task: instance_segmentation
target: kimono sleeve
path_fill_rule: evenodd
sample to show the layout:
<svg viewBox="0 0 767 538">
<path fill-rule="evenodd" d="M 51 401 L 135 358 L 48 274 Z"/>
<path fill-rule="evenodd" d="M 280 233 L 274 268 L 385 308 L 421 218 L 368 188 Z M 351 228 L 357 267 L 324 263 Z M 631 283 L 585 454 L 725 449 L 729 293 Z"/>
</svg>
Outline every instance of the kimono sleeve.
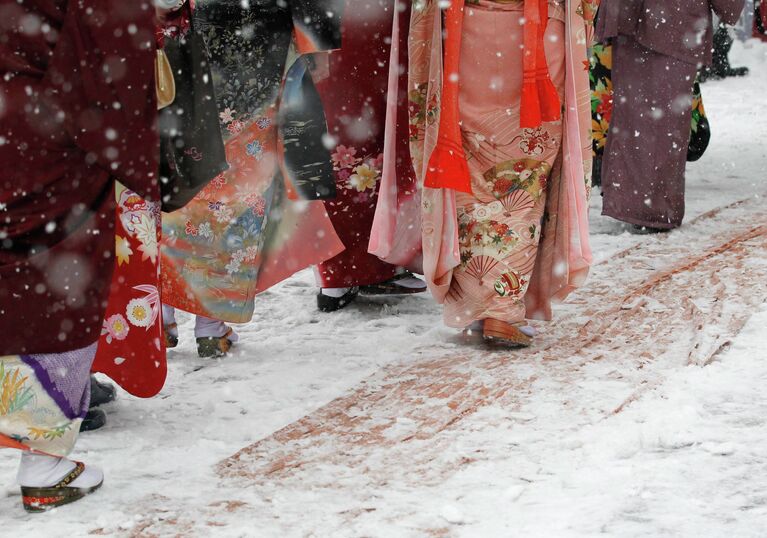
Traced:
<svg viewBox="0 0 767 538">
<path fill-rule="evenodd" d="M 64 127 L 75 145 L 85 152 L 87 160 L 101 167 L 129 188 L 146 198 L 155 200 L 159 198 L 158 168 L 159 156 L 159 138 L 156 125 L 157 111 L 154 68 L 156 56 L 154 10 L 150 2 L 143 0 L 69 0 L 58 43 L 46 74 L 46 85 L 62 119 Z"/>
<path fill-rule="evenodd" d="M 581 0 L 580 4 L 577 8 L 577 12 L 583 17 L 585 24 L 586 39 L 587 47 L 592 47 L 594 40 L 594 34 L 596 15 L 600 4 L 600 0 Z"/>
<path fill-rule="evenodd" d="M 744 8 L 745 2 L 744 0 L 710 0 L 709 2 L 711 7 L 723 22 L 729 25 L 733 25 L 737 23 Z"/>
<path fill-rule="evenodd" d="M 299 53 L 306 54 L 337 49 L 341 48 L 341 18 L 343 13 L 345 0 L 290 0 L 289 3 L 294 25 L 296 45 Z"/>
</svg>

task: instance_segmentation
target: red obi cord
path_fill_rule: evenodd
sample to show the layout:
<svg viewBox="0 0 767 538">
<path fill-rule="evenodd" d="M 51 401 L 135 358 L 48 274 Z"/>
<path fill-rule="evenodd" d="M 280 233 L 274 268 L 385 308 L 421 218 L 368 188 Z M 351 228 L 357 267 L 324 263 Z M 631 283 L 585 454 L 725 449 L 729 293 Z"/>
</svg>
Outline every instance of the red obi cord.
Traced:
<svg viewBox="0 0 767 538">
<path fill-rule="evenodd" d="M 463 148 L 460 127 L 459 92 L 459 76 L 464 0 L 453 0 L 445 12 L 445 25 L 443 82 L 438 141 L 430 157 L 424 183 L 425 187 L 453 189 L 461 192 L 472 193 L 471 178 Z M 545 33 L 548 20 L 548 0 L 524 0 L 524 35 L 523 82 L 520 107 L 520 128 L 537 128 L 545 121 L 555 121 L 561 119 L 561 102 L 550 77 L 545 52 Z"/>
</svg>

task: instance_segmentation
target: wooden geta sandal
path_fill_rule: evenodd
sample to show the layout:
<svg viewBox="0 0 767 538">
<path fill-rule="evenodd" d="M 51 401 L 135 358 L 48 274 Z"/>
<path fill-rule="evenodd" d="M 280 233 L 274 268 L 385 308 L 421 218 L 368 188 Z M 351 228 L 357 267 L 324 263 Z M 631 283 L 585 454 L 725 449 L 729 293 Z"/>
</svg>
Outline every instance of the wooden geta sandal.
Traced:
<svg viewBox="0 0 767 538">
<path fill-rule="evenodd" d="M 85 469 L 85 465 L 80 462 L 76 462 L 76 467 L 69 474 L 56 485 L 49 487 L 21 487 L 23 505 L 25 510 L 32 513 L 41 513 L 79 500 L 99 489 L 104 481 L 95 486 L 87 488 L 81 488 L 68 486 L 73 482 L 82 474 Z"/>
<path fill-rule="evenodd" d="M 198 355 L 203 358 L 220 358 L 227 354 L 233 345 L 233 343 L 229 338 L 233 333 L 233 329 L 228 327 L 228 330 L 224 336 L 220 337 L 204 337 L 196 339 L 198 347 Z"/>
<path fill-rule="evenodd" d="M 498 343 L 510 345 L 517 347 L 529 347 L 532 343 L 533 339 L 522 331 L 518 326 L 494 319 L 484 319 L 483 336 L 485 340 Z"/>
</svg>

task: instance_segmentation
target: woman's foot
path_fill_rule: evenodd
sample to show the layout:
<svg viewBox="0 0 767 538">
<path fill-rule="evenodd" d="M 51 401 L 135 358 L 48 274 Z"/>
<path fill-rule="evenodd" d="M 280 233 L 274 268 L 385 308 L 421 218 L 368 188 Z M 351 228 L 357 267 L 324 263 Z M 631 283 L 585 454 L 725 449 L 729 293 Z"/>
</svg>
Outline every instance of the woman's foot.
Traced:
<svg viewBox="0 0 767 538">
<path fill-rule="evenodd" d="M 534 328 L 526 324 L 512 324 L 496 319 L 489 318 L 484 320 L 482 332 L 484 339 L 489 342 L 502 344 L 515 347 L 529 347 L 532 343 L 535 332 Z"/>
<path fill-rule="evenodd" d="M 225 356 L 230 350 L 235 342 L 232 337 L 235 333 L 230 327 L 228 331 L 224 336 L 218 337 L 200 337 L 196 339 L 198 350 L 198 355 L 202 358 L 219 358 Z"/>
<path fill-rule="evenodd" d="M 337 311 L 349 305 L 355 300 L 359 293 L 359 287 L 355 287 L 346 288 L 322 288 L 317 296 L 317 306 L 320 311 L 328 313 Z"/>
<path fill-rule="evenodd" d="M 91 392 L 89 408 L 93 408 L 112 402 L 116 399 L 116 389 L 114 385 L 110 383 L 103 383 L 97 380 L 95 376 L 90 376 L 91 387 L 90 392 Z"/>
<path fill-rule="evenodd" d="M 427 284 L 421 279 L 409 272 L 405 272 L 383 282 L 370 285 L 360 286 L 360 294 L 365 295 L 398 295 L 420 293 L 427 291 Z"/>
<path fill-rule="evenodd" d="M 179 339 L 178 326 L 175 317 L 175 308 L 164 304 L 162 306 L 162 316 L 164 339 L 166 348 L 174 348 L 178 345 Z"/>
<path fill-rule="evenodd" d="M 97 430 L 105 426 L 107 422 L 107 415 L 103 410 L 96 408 L 89 409 L 80 426 L 80 432 L 84 432 Z"/>
<path fill-rule="evenodd" d="M 239 339 L 239 337 L 232 328 L 227 325 L 222 321 L 204 317 L 205 316 L 196 316 L 195 335 L 198 348 L 198 356 L 205 358 L 219 358 L 225 356 Z"/>
<path fill-rule="evenodd" d="M 179 341 L 178 336 L 178 330 L 176 322 L 163 326 L 163 330 L 165 343 L 166 348 L 173 348 L 177 347 Z"/>
<path fill-rule="evenodd" d="M 26 452 L 22 454 L 17 477 L 17 481 L 21 488 L 23 507 L 30 512 L 42 512 L 77 501 L 99 489 L 103 482 L 103 472 L 97 467 L 89 466 L 63 458 Z"/>
</svg>

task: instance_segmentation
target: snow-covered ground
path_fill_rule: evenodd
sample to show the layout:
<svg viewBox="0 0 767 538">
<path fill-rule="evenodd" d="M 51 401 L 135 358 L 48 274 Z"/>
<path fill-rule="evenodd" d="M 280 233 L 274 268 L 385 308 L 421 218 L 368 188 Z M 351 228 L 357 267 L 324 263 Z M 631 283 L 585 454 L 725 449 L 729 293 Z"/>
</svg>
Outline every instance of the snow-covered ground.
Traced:
<svg viewBox="0 0 767 538">
<path fill-rule="evenodd" d="M 621 397 L 616 383 L 608 382 L 610 361 L 625 363 L 633 351 L 627 344 L 624 356 L 604 357 L 598 367 L 579 368 L 570 390 L 537 363 L 526 364 L 526 352 L 513 352 L 518 368 L 540 378 L 519 408 L 507 406 L 508 398 L 488 402 L 452 428 L 444 429 L 430 441 L 444 448 L 444 458 L 435 460 L 434 469 L 464 453 L 472 456 L 450 473 L 433 472 L 425 481 L 402 480 L 393 468 L 391 482 L 360 483 L 356 498 L 354 476 L 338 487 L 316 487 L 316 483 L 333 483 L 334 467 L 318 465 L 303 470 L 304 490 L 278 474 L 249 489 L 247 481 L 221 478 L 215 465 L 244 447 L 256 443 L 352 391 L 384 369 L 453 354 L 462 349 L 452 331 L 441 327 L 440 309 L 427 296 L 362 301 L 335 315 L 316 312 L 312 272 L 304 272 L 260 297 L 253 322 L 238 328 L 243 341 L 229 358 L 216 362 L 197 358 L 188 317 L 181 325 L 182 346 L 169 353 L 170 374 L 165 388 L 156 399 L 141 400 L 125 395 L 105 408 L 109 415 L 108 427 L 82 436 L 74 457 L 106 468 L 104 490 L 84 501 L 45 515 L 25 515 L 13 479 L 18 455 L 8 450 L 0 453 L 0 536 L 63 536 L 112 535 L 384 537 L 420 536 L 513 537 L 650 536 L 767 537 L 767 308 L 758 309 L 732 346 L 705 367 L 687 365 L 686 357 L 657 362 L 654 384 L 616 414 L 589 413 L 586 409 L 609 408 Z M 747 64 L 753 71 L 748 78 L 706 83 L 702 89 L 714 136 L 706 156 L 688 167 L 688 225 L 667 240 L 683 245 L 711 232 L 694 221 L 708 211 L 767 193 L 767 103 L 767 46 L 754 42 L 734 45 L 733 65 Z M 618 233 L 614 223 L 599 216 L 599 196 L 595 197 L 592 217 L 595 256 L 609 266 L 615 253 L 641 243 L 666 240 Z M 589 401 L 564 409 L 561 401 L 588 393 Z M 370 465 L 371 470 L 392 455 L 381 448 Z M 408 421 L 400 418 L 398 427 L 407 431 Z M 578 312 L 570 304 L 562 312 Z"/>
</svg>

